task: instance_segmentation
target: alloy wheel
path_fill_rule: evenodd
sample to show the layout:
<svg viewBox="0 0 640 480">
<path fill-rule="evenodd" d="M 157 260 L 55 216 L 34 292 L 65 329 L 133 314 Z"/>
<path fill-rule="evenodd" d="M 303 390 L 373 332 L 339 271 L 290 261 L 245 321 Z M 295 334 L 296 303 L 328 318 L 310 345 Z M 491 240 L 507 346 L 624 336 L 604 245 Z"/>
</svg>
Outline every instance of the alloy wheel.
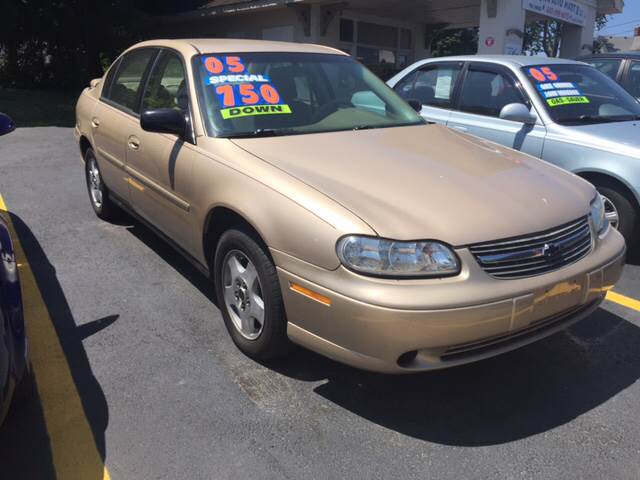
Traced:
<svg viewBox="0 0 640 480">
<path fill-rule="evenodd" d="M 102 183 L 99 170 L 98 169 L 97 164 L 94 158 L 90 158 L 87 172 L 89 188 L 91 200 L 96 208 L 99 209 L 102 207 L 103 202 Z"/>
<path fill-rule="evenodd" d="M 605 212 L 605 216 L 613 228 L 617 229 L 619 225 L 619 214 L 617 209 L 614 203 L 610 199 L 603 195 L 601 195 L 604 204 Z"/>
<path fill-rule="evenodd" d="M 238 250 L 231 250 L 225 257 L 223 263 L 223 286 L 225 306 L 234 326 L 243 337 L 249 340 L 256 340 L 263 331 L 265 316 L 265 307 L 260 280 L 255 266 L 244 253 Z"/>
</svg>

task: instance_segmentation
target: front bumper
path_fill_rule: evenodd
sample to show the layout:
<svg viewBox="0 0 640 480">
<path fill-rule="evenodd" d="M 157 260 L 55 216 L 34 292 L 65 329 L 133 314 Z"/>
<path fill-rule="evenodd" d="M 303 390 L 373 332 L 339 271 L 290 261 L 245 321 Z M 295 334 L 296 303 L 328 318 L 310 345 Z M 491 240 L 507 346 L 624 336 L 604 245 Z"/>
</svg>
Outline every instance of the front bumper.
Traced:
<svg viewBox="0 0 640 480">
<path fill-rule="evenodd" d="M 624 264 L 626 248 L 619 232 L 612 231 L 599 242 L 591 253 L 576 263 L 547 274 L 523 279 L 499 280 L 489 277 L 478 265 L 467 249 L 457 250 L 464 266 L 459 277 L 427 280 L 386 280 L 361 276 L 341 267 L 334 271 L 327 271 L 303 262 L 276 250 L 272 251 L 278 270 L 288 321 L 288 335 L 292 341 L 331 358 L 359 368 L 386 373 L 403 373 L 439 369 L 471 362 L 509 351 L 550 335 L 588 316 L 601 304 L 607 291 L 619 280 Z M 328 306 L 292 290 L 290 284 L 296 284 L 327 297 L 332 303 Z"/>
</svg>

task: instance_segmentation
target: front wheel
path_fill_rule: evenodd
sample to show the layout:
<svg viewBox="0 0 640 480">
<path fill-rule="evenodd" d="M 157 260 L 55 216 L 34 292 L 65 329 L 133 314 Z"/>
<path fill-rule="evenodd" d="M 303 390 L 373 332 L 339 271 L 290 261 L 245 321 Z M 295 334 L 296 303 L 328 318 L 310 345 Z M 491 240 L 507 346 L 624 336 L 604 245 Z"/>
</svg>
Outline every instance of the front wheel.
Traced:
<svg viewBox="0 0 640 480">
<path fill-rule="evenodd" d="M 227 329 L 237 347 L 251 358 L 265 360 L 280 356 L 287 352 L 289 344 L 286 332 L 286 321 L 281 291 L 275 267 L 261 243 L 247 230 L 240 227 L 225 232 L 220 239 L 214 257 L 214 283 L 217 300 Z"/>
<path fill-rule="evenodd" d="M 623 235 L 628 246 L 632 246 L 640 226 L 638 220 L 638 214 L 631 200 L 617 190 L 608 185 L 602 184 L 595 186 L 602 197 L 605 209 L 605 214 L 611 226 L 617 229 Z"/>
</svg>

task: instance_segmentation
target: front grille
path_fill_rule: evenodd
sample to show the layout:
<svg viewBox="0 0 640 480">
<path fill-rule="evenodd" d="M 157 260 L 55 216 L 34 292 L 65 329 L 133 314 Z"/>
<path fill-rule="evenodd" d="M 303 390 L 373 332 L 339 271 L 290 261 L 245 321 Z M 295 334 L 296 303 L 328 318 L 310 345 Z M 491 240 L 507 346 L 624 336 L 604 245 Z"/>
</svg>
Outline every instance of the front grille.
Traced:
<svg viewBox="0 0 640 480">
<path fill-rule="evenodd" d="M 501 279 L 510 279 L 528 277 L 542 274 L 562 268 L 581 259 L 591 251 L 592 245 L 591 227 L 587 216 L 573 222 L 551 230 L 530 235 L 496 242 L 473 245 L 470 249 L 484 271 L 493 277 Z"/>
<path fill-rule="evenodd" d="M 447 349 L 440 359 L 443 362 L 475 357 L 482 354 L 496 349 L 505 348 L 517 342 L 523 342 L 532 337 L 543 335 L 545 331 L 571 323 L 580 314 L 592 308 L 597 300 L 586 305 L 573 308 L 544 319 L 539 320 L 520 330 L 474 342 L 453 346 Z"/>
</svg>

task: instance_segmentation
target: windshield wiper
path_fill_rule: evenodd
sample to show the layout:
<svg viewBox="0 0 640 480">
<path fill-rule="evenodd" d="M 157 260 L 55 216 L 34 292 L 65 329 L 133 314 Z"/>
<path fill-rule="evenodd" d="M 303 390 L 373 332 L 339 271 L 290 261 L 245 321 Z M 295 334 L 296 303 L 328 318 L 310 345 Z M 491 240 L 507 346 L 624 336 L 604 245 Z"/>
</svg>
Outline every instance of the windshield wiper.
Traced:
<svg viewBox="0 0 640 480">
<path fill-rule="evenodd" d="M 247 132 L 232 133 L 219 136 L 222 138 L 249 138 L 270 137 L 294 134 L 293 130 L 281 129 L 269 129 L 261 128 L 253 131 Z"/>
<path fill-rule="evenodd" d="M 631 121 L 640 120 L 640 115 L 635 115 L 631 114 L 629 115 L 623 115 L 615 117 L 606 117 L 612 121 Z"/>
<path fill-rule="evenodd" d="M 586 114 L 575 117 L 560 120 L 563 123 L 573 123 L 577 122 L 582 123 L 603 123 L 620 122 L 627 121 L 640 120 L 640 115 L 607 116 L 591 115 Z"/>
</svg>

